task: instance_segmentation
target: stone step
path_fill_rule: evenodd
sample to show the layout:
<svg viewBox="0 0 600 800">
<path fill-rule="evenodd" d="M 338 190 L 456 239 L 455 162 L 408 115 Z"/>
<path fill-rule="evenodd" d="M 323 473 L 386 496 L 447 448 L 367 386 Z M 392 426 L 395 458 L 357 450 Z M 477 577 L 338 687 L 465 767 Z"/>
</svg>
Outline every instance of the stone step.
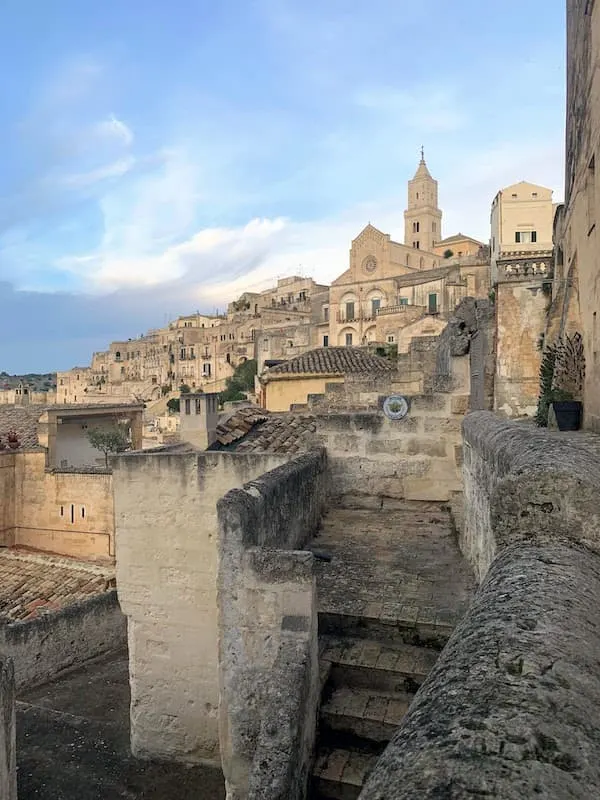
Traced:
<svg viewBox="0 0 600 800">
<path fill-rule="evenodd" d="M 387 646 L 371 640 L 330 637 L 324 641 L 321 656 L 321 670 L 323 675 L 327 663 L 331 664 L 327 676 L 333 687 L 348 686 L 354 688 L 368 688 L 378 691 L 391 693 L 400 692 L 414 693 L 422 683 L 436 661 L 439 654 L 437 650 L 409 645 Z M 326 685 L 322 681 L 321 688 Z"/>
<path fill-rule="evenodd" d="M 359 796 L 362 787 L 378 758 L 378 753 L 365 753 L 337 747 L 319 749 L 313 772 L 313 798 L 330 798 L 334 800 L 356 800 Z"/>
<path fill-rule="evenodd" d="M 440 611 L 433 615 L 420 617 L 412 613 L 404 618 L 400 615 L 387 619 L 381 616 L 369 616 L 361 614 L 344 613 L 322 609 L 318 613 L 319 636 L 335 636 L 349 638 L 367 639 L 385 645 L 393 646 L 402 643 L 441 651 L 447 642 L 458 620 L 456 615 Z"/>
<path fill-rule="evenodd" d="M 388 743 L 407 711 L 414 695 L 406 692 L 385 693 L 369 688 L 357 688 L 344 686 L 334 690 L 330 697 L 322 705 L 320 713 L 320 730 L 321 740 L 336 741 L 341 734 L 348 741 L 355 740 L 358 746 L 360 742 L 380 744 Z"/>
</svg>

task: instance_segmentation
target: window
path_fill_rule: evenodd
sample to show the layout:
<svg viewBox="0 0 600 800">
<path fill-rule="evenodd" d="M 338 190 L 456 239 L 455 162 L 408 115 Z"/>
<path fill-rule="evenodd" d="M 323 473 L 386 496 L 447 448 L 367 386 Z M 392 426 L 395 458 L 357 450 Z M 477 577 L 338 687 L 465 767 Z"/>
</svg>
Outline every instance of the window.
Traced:
<svg viewBox="0 0 600 800">
<path fill-rule="evenodd" d="M 294 344 L 293 341 L 289 340 L 288 341 L 287 345 L 289 349 L 290 348 L 293 348 Z"/>
<path fill-rule="evenodd" d="M 392 334 L 387 336 L 387 342 L 391 344 L 395 343 L 395 336 Z"/>
<path fill-rule="evenodd" d="M 75 514 L 74 506 L 75 505 L 71 504 L 71 523 L 74 524 Z"/>
<path fill-rule="evenodd" d="M 406 297 L 400 297 L 399 300 L 399 305 L 408 305 L 409 303 L 408 298 Z"/>
<path fill-rule="evenodd" d="M 64 385 L 64 381 L 62 378 L 60 381 L 60 385 L 62 386 Z"/>
<path fill-rule="evenodd" d="M 329 319 L 329 306 L 323 306 L 323 321 L 328 323 Z"/>
<path fill-rule="evenodd" d="M 416 249 L 420 249 L 420 243 L 417 239 L 417 241 L 413 241 L 413 248 Z"/>
<path fill-rule="evenodd" d="M 518 243 L 524 244 L 537 243 L 537 231 L 516 231 L 515 234 L 515 242 Z"/>
<path fill-rule="evenodd" d="M 437 313 L 438 309 L 437 298 L 437 293 L 430 293 L 428 296 L 428 313 Z"/>
<path fill-rule="evenodd" d="M 180 358 L 181 360 L 185 360 L 186 358 L 186 351 L 183 347 L 180 351 Z"/>
<path fill-rule="evenodd" d="M 210 377 L 211 375 L 211 364 L 206 362 L 203 366 L 203 376 L 206 377 Z"/>
<path fill-rule="evenodd" d="M 186 415 L 190 415 L 191 411 L 191 401 L 188 397 L 186 400 L 185 398 L 185 413 Z"/>
<path fill-rule="evenodd" d="M 532 192 L 532 198 L 536 198 L 538 197 L 538 193 L 536 192 Z"/>
<path fill-rule="evenodd" d="M 408 253 L 406 256 L 406 265 L 409 266 L 410 266 L 410 256 Z"/>
<path fill-rule="evenodd" d="M 328 335 L 324 335 L 323 338 L 323 347 L 328 347 L 329 341 L 329 337 Z"/>
<path fill-rule="evenodd" d="M 201 413 L 201 402 L 200 398 L 196 398 L 195 401 L 195 411 L 196 415 L 200 415 Z"/>
<path fill-rule="evenodd" d="M 418 222 L 413 222 L 413 231 L 414 233 L 418 233 L 420 229 L 420 223 Z"/>
<path fill-rule="evenodd" d="M 515 193 L 514 193 L 510 196 L 514 199 L 518 198 L 517 197 L 517 194 Z"/>
<path fill-rule="evenodd" d="M 231 357 L 230 353 L 227 353 L 226 356 L 226 361 L 229 365 L 231 362 Z"/>
<path fill-rule="evenodd" d="M 264 339 L 263 342 L 263 351 L 268 351 L 269 347 L 269 341 L 268 339 Z"/>
<path fill-rule="evenodd" d="M 355 318 L 355 306 L 354 302 L 347 302 L 346 305 L 346 320 L 351 320 Z"/>
<path fill-rule="evenodd" d="M 60 508 L 60 516 L 63 517 L 64 515 L 64 506 L 61 505 Z"/>
<path fill-rule="evenodd" d="M 345 345 L 348 346 L 352 346 L 353 336 L 352 338 L 352 333 L 347 333 L 345 336 Z"/>
<path fill-rule="evenodd" d="M 83 507 L 81 507 L 81 518 L 84 519 L 85 519 L 85 508 Z"/>
<path fill-rule="evenodd" d="M 417 201 L 419 198 L 419 194 L 417 191 L 416 196 Z"/>
<path fill-rule="evenodd" d="M 371 300 L 372 312 L 372 316 L 376 316 L 379 309 L 380 309 L 381 305 L 381 301 L 379 298 L 375 298 Z"/>
</svg>

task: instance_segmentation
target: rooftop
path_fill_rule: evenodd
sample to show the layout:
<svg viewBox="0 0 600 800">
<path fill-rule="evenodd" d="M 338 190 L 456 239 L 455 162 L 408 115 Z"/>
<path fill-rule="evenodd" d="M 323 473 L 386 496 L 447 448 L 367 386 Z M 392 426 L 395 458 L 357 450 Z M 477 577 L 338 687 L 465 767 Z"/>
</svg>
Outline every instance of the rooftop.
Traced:
<svg viewBox="0 0 600 800">
<path fill-rule="evenodd" d="M 265 376 L 288 374 L 325 374 L 332 375 L 380 373 L 393 370 L 393 366 L 387 359 L 373 355 L 363 349 L 354 347 L 322 347 L 307 352 L 283 362 L 269 369 Z"/>
<path fill-rule="evenodd" d="M 230 416 L 220 423 L 217 428 L 217 442 L 211 446 L 210 450 L 226 450 L 238 452 L 265 452 L 297 454 L 308 451 L 313 447 L 316 425 L 315 416 L 308 414 L 298 414 L 287 412 L 275 414 L 253 405 L 238 409 Z"/>
<path fill-rule="evenodd" d="M 45 407 L 36 405 L 24 406 L 0 405 L 0 437 L 4 437 L 11 431 L 15 431 L 19 437 L 21 449 L 30 449 L 38 446 L 38 420 Z"/>
<path fill-rule="evenodd" d="M 55 610 L 105 592 L 114 588 L 115 571 L 111 565 L 98 565 L 66 558 L 38 554 L 23 550 L 4 549 L 0 550 L 0 622 L 8 623 L 30 619 L 46 611 Z"/>
</svg>

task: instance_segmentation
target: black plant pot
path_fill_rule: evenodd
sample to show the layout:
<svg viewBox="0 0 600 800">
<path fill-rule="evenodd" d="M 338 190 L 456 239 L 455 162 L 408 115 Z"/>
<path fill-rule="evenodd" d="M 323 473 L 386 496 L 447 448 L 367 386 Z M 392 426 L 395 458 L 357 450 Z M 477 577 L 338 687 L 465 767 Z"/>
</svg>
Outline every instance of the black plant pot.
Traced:
<svg viewBox="0 0 600 800">
<path fill-rule="evenodd" d="M 556 401 L 552 403 L 559 431 L 574 431 L 579 430 L 581 426 L 582 408 L 582 403 L 579 401 Z"/>
</svg>

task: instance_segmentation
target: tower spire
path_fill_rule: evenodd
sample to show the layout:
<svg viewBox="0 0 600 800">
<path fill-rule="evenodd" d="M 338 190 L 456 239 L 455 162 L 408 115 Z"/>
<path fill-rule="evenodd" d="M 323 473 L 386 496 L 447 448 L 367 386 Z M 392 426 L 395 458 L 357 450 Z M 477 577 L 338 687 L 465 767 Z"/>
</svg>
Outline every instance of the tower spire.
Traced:
<svg viewBox="0 0 600 800">
<path fill-rule="evenodd" d="M 424 147 L 422 144 L 421 149 L 421 162 L 423 163 L 425 162 L 424 151 Z"/>
</svg>

